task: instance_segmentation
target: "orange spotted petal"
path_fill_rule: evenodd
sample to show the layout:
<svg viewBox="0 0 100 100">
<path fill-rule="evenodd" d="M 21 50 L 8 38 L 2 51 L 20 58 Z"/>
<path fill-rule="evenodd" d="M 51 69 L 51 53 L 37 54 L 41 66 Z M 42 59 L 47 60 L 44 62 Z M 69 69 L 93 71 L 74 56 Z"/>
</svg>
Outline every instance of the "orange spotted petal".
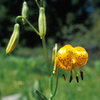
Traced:
<svg viewBox="0 0 100 100">
<path fill-rule="evenodd" d="M 88 54 L 84 48 L 80 47 L 73 47 L 70 45 L 66 45 L 60 49 L 59 50 L 57 54 L 56 60 L 56 64 L 58 68 L 64 69 L 67 70 L 71 70 L 75 68 L 80 67 L 86 64 L 88 60 Z"/>
<path fill-rule="evenodd" d="M 60 62 L 65 66 L 71 66 L 71 62 L 70 64 L 71 60 L 71 56 L 72 57 L 69 52 L 70 51 L 72 51 L 73 47 L 70 45 L 66 45 L 60 49 L 59 50 L 57 54 L 57 56 Z"/>
<path fill-rule="evenodd" d="M 86 50 L 84 48 L 80 47 L 75 47 L 73 51 L 73 55 L 76 62 L 73 64 L 73 67 L 80 67 L 86 64 L 88 60 L 88 54 Z"/>
<path fill-rule="evenodd" d="M 62 62 L 61 64 L 61 60 L 60 62 L 57 56 L 56 58 L 56 66 L 61 69 L 68 70 L 72 70 L 72 66 L 66 65 L 68 66 L 64 66 Z"/>
</svg>

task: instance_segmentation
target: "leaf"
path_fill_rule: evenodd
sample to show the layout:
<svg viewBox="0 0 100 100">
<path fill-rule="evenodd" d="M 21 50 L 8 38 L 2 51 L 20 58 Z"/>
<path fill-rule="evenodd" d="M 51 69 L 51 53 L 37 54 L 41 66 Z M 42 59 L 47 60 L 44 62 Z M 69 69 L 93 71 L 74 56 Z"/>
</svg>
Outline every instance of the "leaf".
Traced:
<svg viewBox="0 0 100 100">
<path fill-rule="evenodd" d="M 36 90 L 35 89 L 34 93 L 39 96 L 41 100 L 48 100 L 40 91 Z"/>
</svg>

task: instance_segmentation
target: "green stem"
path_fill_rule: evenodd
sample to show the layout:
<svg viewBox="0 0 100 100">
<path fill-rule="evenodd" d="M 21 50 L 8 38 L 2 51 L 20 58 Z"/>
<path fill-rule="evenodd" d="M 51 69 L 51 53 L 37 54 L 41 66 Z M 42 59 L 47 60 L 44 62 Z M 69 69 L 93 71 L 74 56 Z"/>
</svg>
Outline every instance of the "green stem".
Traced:
<svg viewBox="0 0 100 100">
<path fill-rule="evenodd" d="M 44 2 L 45 1 L 41 0 L 42 5 L 43 7 Z"/>
<path fill-rule="evenodd" d="M 45 59 L 46 59 L 46 63 L 49 69 L 50 69 L 48 56 L 48 53 L 46 45 L 45 37 L 43 37 L 42 42 L 43 47 L 44 51 Z"/>
<path fill-rule="evenodd" d="M 20 19 L 24 19 L 28 24 L 37 34 L 38 36 L 39 34 L 39 33 L 35 27 L 25 18 L 23 16 L 19 16 L 17 17 L 16 17 L 15 21 L 17 24 L 17 20 Z"/>
<path fill-rule="evenodd" d="M 37 5 L 39 9 L 40 7 L 40 6 L 37 0 L 35 0 L 35 1 Z"/>
<path fill-rule="evenodd" d="M 35 89 L 35 93 L 39 96 L 41 100 L 48 100 L 40 91 L 36 90 Z"/>
<path fill-rule="evenodd" d="M 50 81 L 50 97 L 52 97 L 53 89 L 53 76 L 55 75 L 51 74 Z"/>
<path fill-rule="evenodd" d="M 58 86 L 58 82 L 59 72 L 56 79 L 56 83 L 55 88 L 53 93 L 53 79 L 54 75 L 52 74 L 51 73 L 50 82 L 50 95 L 49 100 L 52 100 L 53 98 L 56 94 Z"/>
</svg>

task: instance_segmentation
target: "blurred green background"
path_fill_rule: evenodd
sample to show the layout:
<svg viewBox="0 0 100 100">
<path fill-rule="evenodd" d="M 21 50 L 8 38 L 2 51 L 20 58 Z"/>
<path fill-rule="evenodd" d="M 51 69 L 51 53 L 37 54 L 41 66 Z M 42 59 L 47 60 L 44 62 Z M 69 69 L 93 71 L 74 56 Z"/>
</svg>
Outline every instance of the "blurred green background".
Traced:
<svg viewBox="0 0 100 100">
<path fill-rule="evenodd" d="M 67 72 L 61 71 L 59 80 L 58 89 L 57 93 L 54 99 L 55 100 L 99 100 L 100 98 L 100 0 L 45 0 L 46 6 L 47 28 L 47 34 L 46 36 L 49 55 L 49 60 L 51 60 L 51 57 L 52 49 L 55 43 L 58 43 L 59 48 L 64 45 L 66 44 L 70 44 L 73 46 L 82 46 L 88 51 L 89 55 L 89 60 L 87 64 L 87 65 L 82 68 L 84 73 L 84 80 L 77 83 L 75 80 L 75 75 L 72 83 L 69 83 L 70 72 Z M 49 77 L 44 57 L 43 52 L 41 41 L 39 35 L 38 37 L 27 24 L 22 26 L 21 22 L 20 35 L 20 39 L 16 49 L 9 55 L 5 55 L 5 50 L 13 30 L 13 24 L 14 26 L 16 16 L 21 15 L 21 11 L 23 0 L 0 0 L 0 98 L 11 95 L 19 93 L 22 94 L 20 100 L 35 100 L 35 99 L 39 100 L 35 94 L 34 95 L 33 91 L 36 87 L 48 97 L 49 95 Z M 28 18 L 31 23 L 38 29 L 38 9 L 35 3 L 35 0 L 26 0 L 28 4 L 29 8 L 29 16 Z M 63 79 L 62 74 L 65 73 L 67 79 L 65 82 Z"/>
</svg>

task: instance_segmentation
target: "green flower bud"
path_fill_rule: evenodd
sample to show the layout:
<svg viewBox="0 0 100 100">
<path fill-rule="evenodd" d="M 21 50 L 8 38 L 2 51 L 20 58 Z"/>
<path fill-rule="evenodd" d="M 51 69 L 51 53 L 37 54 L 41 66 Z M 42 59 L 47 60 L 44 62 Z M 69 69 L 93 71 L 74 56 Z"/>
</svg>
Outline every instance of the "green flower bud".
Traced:
<svg viewBox="0 0 100 100">
<path fill-rule="evenodd" d="M 56 62 L 57 50 L 57 45 L 56 43 L 54 49 L 53 47 L 52 58 L 53 70 L 53 74 L 55 74 L 56 70 Z"/>
<path fill-rule="evenodd" d="M 11 37 L 7 47 L 6 50 L 6 54 L 7 54 L 13 51 L 18 43 L 19 39 L 19 24 L 15 24 L 14 27 L 14 29 Z"/>
<path fill-rule="evenodd" d="M 39 16 L 38 23 L 39 29 L 39 33 L 41 34 L 39 34 L 41 38 L 42 39 L 46 34 L 46 20 L 45 11 L 43 7 L 40 7 Z"/>
<path fill-rule="evenodd" d="M 27 18 L 28 14 L 28 6 L 26 1 L 23 2 L 22 11 L 22 17 Z M 22 20 L 23 24 L 25 24 L 25 20 L 23 18 Z"/>
<path fill-rule="evenodd" d="M 54 64 L 55 58 L 55 48 L 53 48 L 52 53 L 52 64 Z"/>
</svg>

